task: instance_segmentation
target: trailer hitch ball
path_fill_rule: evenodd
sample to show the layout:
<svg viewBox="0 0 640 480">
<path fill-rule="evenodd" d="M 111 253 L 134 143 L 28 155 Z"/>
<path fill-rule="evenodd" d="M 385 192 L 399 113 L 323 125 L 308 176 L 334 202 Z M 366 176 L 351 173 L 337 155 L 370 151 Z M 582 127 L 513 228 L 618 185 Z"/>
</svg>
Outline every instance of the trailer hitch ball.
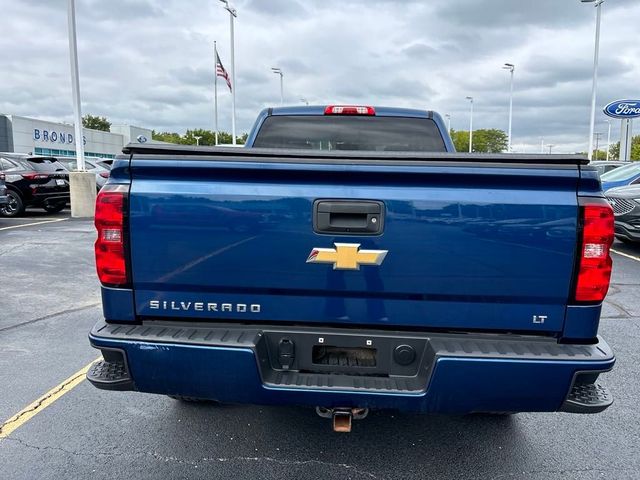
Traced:
<svg viewBox="0 0 640 480">
<path fill-rule="evenodd" d="M 352 420 L 358 420 L 363 419 L 368 415 L 369 409 L 367 408 L 336 408 L 316 407 L 316 412 L 320 417 L 332 419 L 333 430 L 336 432 L 345 433 L 351 432 L 352 424 Z"/>
</svg>

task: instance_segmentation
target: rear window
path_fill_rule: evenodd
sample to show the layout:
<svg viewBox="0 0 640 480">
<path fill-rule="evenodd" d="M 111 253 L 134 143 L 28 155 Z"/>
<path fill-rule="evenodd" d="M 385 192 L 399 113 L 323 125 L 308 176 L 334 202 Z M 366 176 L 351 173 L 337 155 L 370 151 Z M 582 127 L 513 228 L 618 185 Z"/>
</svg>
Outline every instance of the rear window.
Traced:
<svg viewBox="0 0 640 480">
<path fill-rule="evenodd" d="M 253 146 L 259 148 L 270 148 L 326 150 L 393 151 L 424 152 L 446 152 L 445 145 L 438 128 L 433 120 L 424 118 L 361 116 L 339 116 L 335 115 L 319 116 L 278 116 L 269 116 L 261 126 Z"/>
<path fill-rule="evenodd" d="M 59 171 L 64 171 L 65 167 L 59 162 L 55 159 L 51 158 L 30 158 L 28 159 L 24 159 L 23 163 L 27 165 L 32 169 L 37 172 L 48 173 Z"/>
</svg>

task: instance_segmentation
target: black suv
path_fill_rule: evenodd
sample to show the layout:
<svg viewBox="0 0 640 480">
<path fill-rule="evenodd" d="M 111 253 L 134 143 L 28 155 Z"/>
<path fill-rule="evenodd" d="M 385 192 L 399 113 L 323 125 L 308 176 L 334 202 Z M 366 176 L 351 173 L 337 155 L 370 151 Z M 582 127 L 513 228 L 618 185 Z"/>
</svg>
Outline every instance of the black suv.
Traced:
<svg viewBox="0 0 640 480">
<path fill-rule="evenodd" d="M 22 215 L 27 207 L 41 207 L 46 211 L 52 213 L 58 212 L 64 209 L 70 198 L 68 176 L 68 171 L 54 157 L 37 157 L 14 154 L 0 154 L 0 172 L 4 175 L 6 183 L 8 202 L 0 207 L 0 214 L 11 217 Z"/>
</svg>

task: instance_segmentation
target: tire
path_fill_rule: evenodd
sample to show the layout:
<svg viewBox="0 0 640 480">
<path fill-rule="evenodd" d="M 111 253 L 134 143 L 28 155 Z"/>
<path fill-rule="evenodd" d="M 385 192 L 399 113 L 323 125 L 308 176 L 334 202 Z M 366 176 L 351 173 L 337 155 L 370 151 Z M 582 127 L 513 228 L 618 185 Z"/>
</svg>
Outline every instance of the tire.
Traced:
<svg viewBox="0 0 640 480">
<path fill-rule="evenodd" d="M 0 212 L 3 216 L 8 217 L 15 217 L 20 216 L 24 214 L 25 208 L 23 201 L 20 195 L 16 192 L 12 190 L 8 190 L 7 193 L 8 199 L 8 203 L 0 208 Z"/>
<path fill-rule="evenodd" d="M 629 245 L 638 245 L 639 242 L 634 241 L 624 237 L 618 236 L 616 236 L 617 239 L 623 243 Z"/>
<path fill-rule="evenodd" d="M 169 395 L 169 397 L 175 400 L 182 402 L 191 403 L 195 403 L 210 404 L 215 405 L 219 403 L 219 402 L 212 400 L 203 399 L 194 397 L 175 395 Z"/>
<path fill-rule="evenodd" d="M 66 207 L 66 203 L 62 202 L 64 203 L 52 204 L 48 204 L 42 207 L 48 213 L 57 213 L 61 211 Z"/>
</svg>

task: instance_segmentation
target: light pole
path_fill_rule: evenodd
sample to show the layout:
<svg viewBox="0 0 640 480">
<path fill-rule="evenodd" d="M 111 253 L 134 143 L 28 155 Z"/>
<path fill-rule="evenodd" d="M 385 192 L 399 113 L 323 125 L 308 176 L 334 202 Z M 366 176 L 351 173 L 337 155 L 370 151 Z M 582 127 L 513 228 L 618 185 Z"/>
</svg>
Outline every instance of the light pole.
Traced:
<svg viewBox="0 0 640 480">
<path fill-rule="evenodd" d="M 541 137 L 541 148 L 540 153 L 543 154 L 544 152 L 544 137 Z"/>
<path fill-rule="evenodd" d="M 75 10 L 75 0 L 68 0 L 68 28 L 70 60 L 74 117 L 74 126 L 77 166 L 79 171 L 85 171 L 84 147 L 83 136 L 81 107 L 80 94 L 76 31 Z"/>
<path fill-rule="evenodd" d="M 235 74 L 234 38 L 234 19 L 237 18 L 237 12 L 235 8 L 229 4 L 227 0 L 219 0 L 224 4 L 224 8 L 230 13 L 230 52 L 232 88 L 232 144 L 236 145 L 236 88 L 237 84 Z"/>
<path fill-rule="evenodd" d="M 284 76 L 282 69 L 278 67 L 273 67 L 271 68 L 273 72 L 274 73 L 280 76 L 280 89 L 281 105 L 285 104 L 284 103 L 283 86 L 283 74 Z"/>
<path fill-rule="evenodd" d="M 203 136 L 198 136 L 194 135 L 195 140 L 196 138 L 197 146 L 199 146 L 199 141 L 202 137 Z"/>
<path fill-rule="evenodd" d="M 597 76 L 599 56 L 600 31 L 601 19 L 601 6 L 604 0 L 581 0 L 582 3 L 594 3 L 596 8 L 596 23 L 595 42 L 594 55 L 593 78 L 592 88 L 591 105 L 590 123 L 589 142 L 588 159 L 591 160 L 593 155 L 593 141 L 595 126 L 595 112 L 596 104 L 597 82 Z"/>
<path fill-rule="evenodd" d="M 445 116 L 447 120 L 447 128 L 449 135 L 451 132 L 451 115 L 449 114 L 445 114 Z"/>
<path fill-rule="evenodd" d="M 301 98 L 300 101 L 304 103 L 308 106 L 309 105 L 309 101 L 305 98 Z"/>
<path fill-rule="evenodd" d="M 552 148 L 556 145 L 550 144 L 546 146 L 549 148 L 549 154 L 553 153 L 552 152 Z"/>
<path fill-rule="evenodd" d="M 467 96 L 466 99 L 470 101 L 470 117 L 469 138 L 469 153 L 472 153 L 473 139 L 473 110 L 474 98 L 471 96 Z"/>
<path fill-rule="evenodd" d="M 611 131 L 611 122 L 610 120 L 606 120 L 606 122 L 608 125 L 607 145 L 606 154 L 606 160 L 609 161 L 610 157 L 610 151 Z"/>
<path fill-rule="evenodd" d="M 508 152 L 511 152 L 512 136 L 512 124 L 513 102 L 514 73 L 515 65 L 506 62 L 502 68 L 508 70 L 510 73 L 510 91 L 509 112 L 508 135 Z"/>
</svg>

